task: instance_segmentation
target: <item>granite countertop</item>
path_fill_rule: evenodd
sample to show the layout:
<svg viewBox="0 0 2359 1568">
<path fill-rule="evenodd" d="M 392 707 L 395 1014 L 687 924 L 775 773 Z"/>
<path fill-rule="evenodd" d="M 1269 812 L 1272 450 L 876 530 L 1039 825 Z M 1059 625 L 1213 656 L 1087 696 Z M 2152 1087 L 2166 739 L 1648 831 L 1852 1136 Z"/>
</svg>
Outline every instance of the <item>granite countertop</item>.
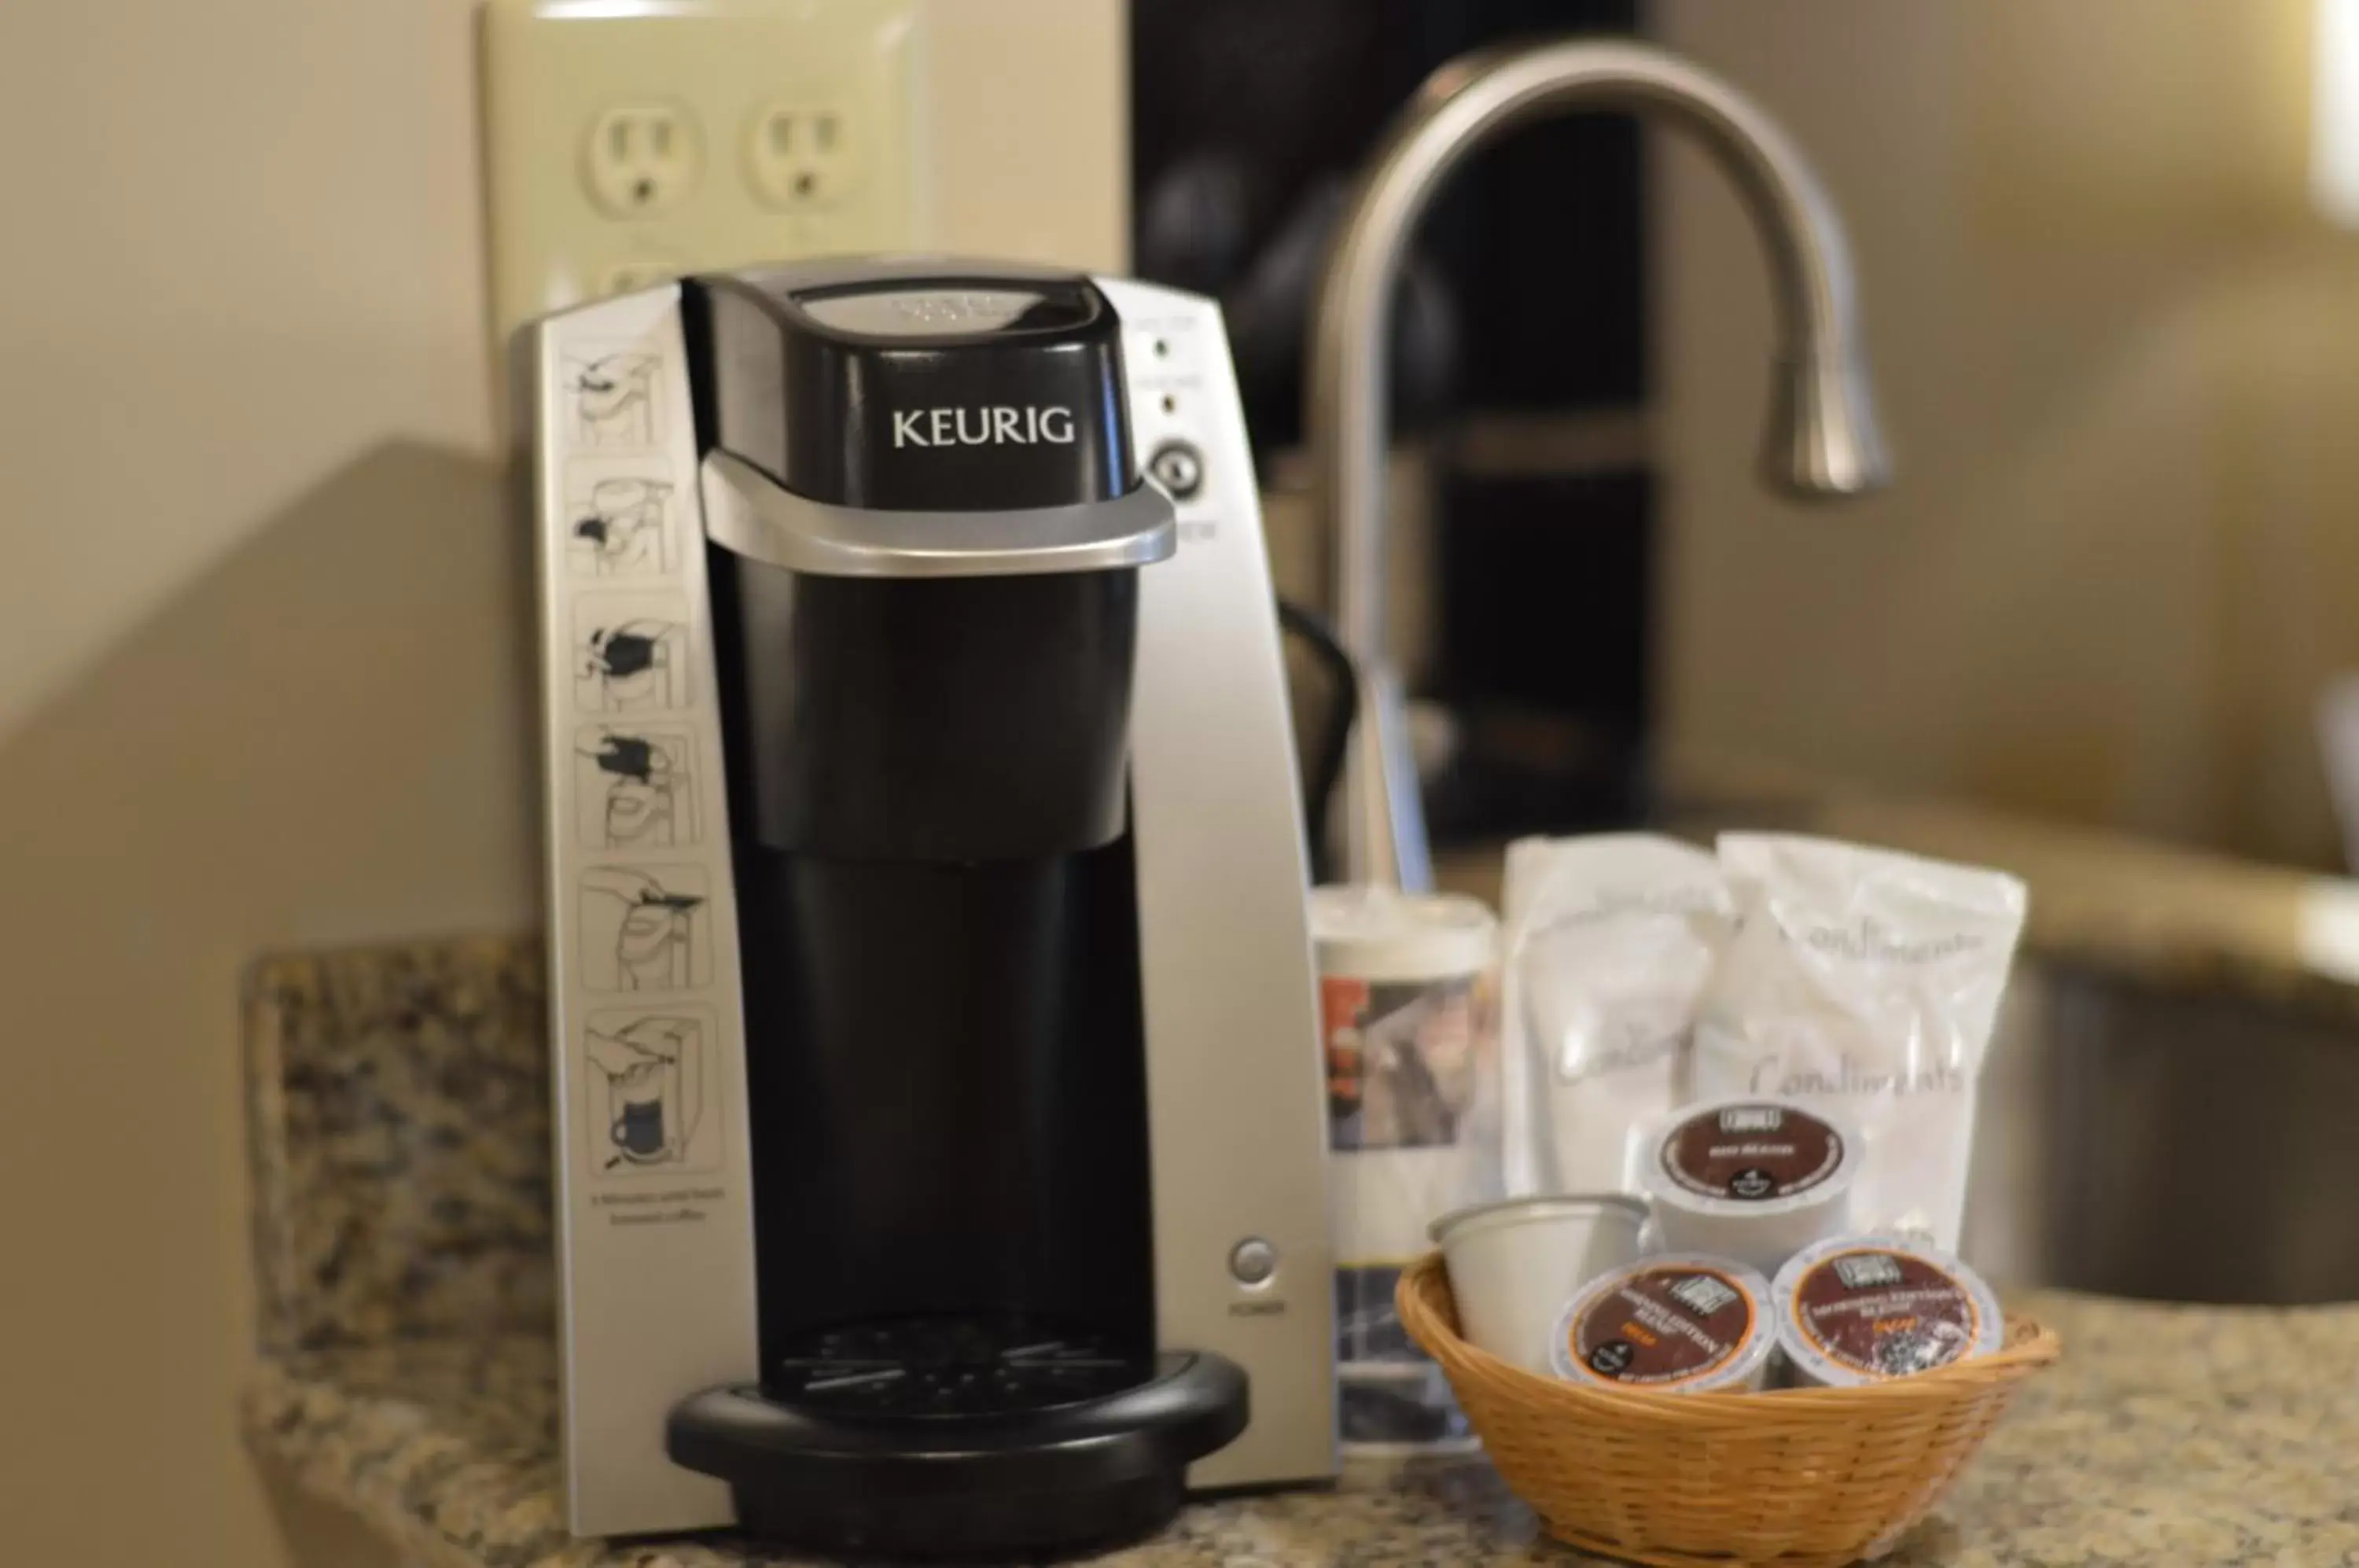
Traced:
<svg viewBox="0 0 2359 1568">
<path fill-rule="evenodd" d="M 1885 1562 L 1897 1568 L 1940 1564 L 2299 1565 L 2359 1564 L 2359 1402 L 2322 1370 L 2359 1365 L 2359 1307 L 2287 1311 L 2187 1309 L 2046 1295 L 2020 1303 L 2060 1328 L 2069 1350 L 2059 1368 L 2031 1384 L 1951 1497 Z M 321 1495 L 350 1505 L 415 1563 L 433 1568 L 701 1568 L 795 1562 L 726 1535 L 606 1543 L 570 1541 L 562 1529 L 554 1438 L 554 1348 L 546 1334 L 401 1341 L 306 1353 L 266 1362 L 248 1388 L 245 1415 L 254 1442 Z M 1565 1563 L 1595 1561 L 1550 1543 L 1479 1460 L 1429 1466 L 1352 1465 L 1337 1489 L 1191 1505 L 1162 1536 L 1104 1559 L 1145 1568 L 1259 1568 L 1260 1564 Z"/>
<path fill-rule="evenodd" d="M 352 1507 L 414 1563 L 452 1568 L 608 1564 L 663 1568 L 782 1561 L 726 1535 L 606 1543 L 569 1541 L 560 1523 L 539 949 L 517 939 L 289 957 L 256 965 L 246 994 L 261 1352 L 245 1391 L 243 1417 L 253 1445 L 321 1496 Z M 2300 1310 L 2190 1309 L 2046 1293 L 2015 1303 L 2059 1327 L 2069 1348 L 2060 1367 L 2033 1381 L 1953 1496 L 1886 1561 L 1898 1564 L 2359 1563 L 2359 1405 L 2344 1386 L 2359 1357 L 2359 1305 Z M 1169 1532 L 1112 1559 L 1144 1565 L 1570 1562 L 1476 1459 L 1428 1468 L 1355 1467 L 1336 1489 L 1191 1506 Z"/>
</svg>

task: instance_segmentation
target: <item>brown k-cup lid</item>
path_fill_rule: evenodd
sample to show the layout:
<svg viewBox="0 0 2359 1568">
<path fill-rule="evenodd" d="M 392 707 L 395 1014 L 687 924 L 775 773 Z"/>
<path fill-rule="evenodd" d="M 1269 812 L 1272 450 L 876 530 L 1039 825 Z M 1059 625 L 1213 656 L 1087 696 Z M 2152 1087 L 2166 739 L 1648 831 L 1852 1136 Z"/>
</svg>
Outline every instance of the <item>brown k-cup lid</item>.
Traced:
<svg viewBox="0 0 2359 1568">
<path fill-rule="evenodd" d="M 1683 1392 L 1757 1387 L 1774 1344 L 1766 1282 L 1756 1271 L 1734 1260 L 1701 1254 L 1668 1254 L 1647 1258 L 1608 1273 L 1582 1289 L 1560 1317 L 1551 1344 L 1551 1365 L 1559 1377 L 1579 1382 Z"/>
<path fill-rule="evenodd" d="M 1725 1207 L 1730 1212 L 1793 1206 L 1847 1185 L 1861 1153 L 1858 1137 L 1832 1116 L 1786 1101 L 1761 1097 L 1724 1100 L 1680 1111 L 1660 1127 L 1650 1149 L 1647 1186 L 1659 1198 L 1690 1206 Z"/>
<path fill-rule="evenodd" d="M 1778 1344 L 1799 1381 L 1833 1387 L 1877 1382 L 1928 1370 L 2000 1348 L 2006 1333 L 1999 1301 L 1985 1282 L 1957 1258 L 1897 1236 L 1833 1237 L 1801 1250 L 1780 1271 L 1773 1288 Z"/>
</svg>

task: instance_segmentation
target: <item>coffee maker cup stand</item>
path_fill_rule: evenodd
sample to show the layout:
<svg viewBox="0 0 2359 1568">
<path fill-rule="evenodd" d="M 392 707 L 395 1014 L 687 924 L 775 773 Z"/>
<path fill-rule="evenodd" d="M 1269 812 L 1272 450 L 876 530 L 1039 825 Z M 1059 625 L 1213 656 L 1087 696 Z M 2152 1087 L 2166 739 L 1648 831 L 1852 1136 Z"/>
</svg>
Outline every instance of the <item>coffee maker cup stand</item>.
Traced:
<svg viewBox="0 0 2359 1568">
<path fill-rule="evenodd" d="M 916 1319 L 823 1332 L 778 1358 L 766 1385 L 701 1392 L 671 1412 L 668 1446 L 677 1462 L 730 1482 L 740 1524 L 766 1537 L 888 1556 L 1016 1555 L 1125 1542 L 1160 1529 L 1182 1503 L 1188 1465 L 1234 1439 L 1247 1424 L 1246 1377 L 1233 1361 L 1202 1352 L 1143 1356 L 1105 1337 L 1052 1336 L 1018 1320 Z M 911 1424 L 930 1428 L 930 1440 L 912 1441 Z"/>
<path fill-rule="evenodd" d="M 1278 635 L 1245 431 L 1217 311 L 1207 300 L 1132 282 L 990 263 L 862 259 L 704 276 L 548 318 L 525 336 L 540 541 L 569 1522 L 579 1534 L 635 1533 L 728 1524 L 816 1552 L 921 1557 L 1065 1553 L 1151 1532 L 1193 1491 L 1323 1482 L 1335 1472 L 1331 1273 L 1304 846 Z M 638 887 L 638 877 L 682 898 L 681 947 L 634 891 L 629 963 L 581 931 L 583 887 Z M 659 740 L 678 794 L 663 835 L 615 835 L 606 794 Z M 634 512 L 641 573 L 618 577 L 581 547 L 582 495 L 661 498 Z M 588 1051 L 652 1025 L 693 1033 L 698 1072 L 614 1073 Z M 628 420 L 611 418 L 618 364 L 634 367 Z"/>
</svg>

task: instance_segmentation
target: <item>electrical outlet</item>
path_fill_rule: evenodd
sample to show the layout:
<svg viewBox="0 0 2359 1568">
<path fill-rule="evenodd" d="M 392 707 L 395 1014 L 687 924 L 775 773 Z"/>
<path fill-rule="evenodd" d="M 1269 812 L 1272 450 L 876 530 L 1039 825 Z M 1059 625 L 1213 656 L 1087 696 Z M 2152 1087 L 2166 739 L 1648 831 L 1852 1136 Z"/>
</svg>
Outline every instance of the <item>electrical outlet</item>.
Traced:
<svg viewBox="0 0 2359 1568">
<path fill-rule="evenodd" d="M 859 114 L 836 104 L 776 100 L 760 106 L 750 120 L 745 139 L 745 170 L 756 198 L 774 210 L 788 212 L 824 209 L 838 205 L 855 195 L 859 171 Z"/>
<path fill-rule="evenodd" d="M 591 201 L 612 218 L 651 218 L 676 204 L 694 188 L 701 164 L 696 118 L 676 103 L 621 103 L 604 110 L 590 120 L 583 137 L 582 169 Z"/>
<path fill-rule="evenodd" d="M 597 282 L 596 292 L 601 296 L 631 292 L 678 278 L 687 269 L 677 261 L 653 258 L 641 258 L 617 264 L 607 270 Z"/>
<path fill-rule="evenodd" d="M 484 12 L 484 113 L 494 327 L 501 346 L 522 322 L 549 310 L 692 271 L 828 253 L 921 249 L 934 245 L 920 134 L 929 0 L 488 0 Z"/>
</svg>

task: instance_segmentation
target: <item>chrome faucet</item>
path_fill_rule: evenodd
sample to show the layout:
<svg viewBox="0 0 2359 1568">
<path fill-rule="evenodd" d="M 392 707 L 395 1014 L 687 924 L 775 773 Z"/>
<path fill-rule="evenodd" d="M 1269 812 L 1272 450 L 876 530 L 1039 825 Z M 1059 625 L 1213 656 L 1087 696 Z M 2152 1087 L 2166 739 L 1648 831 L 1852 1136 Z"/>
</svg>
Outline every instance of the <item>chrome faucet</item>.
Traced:
<svg viewBox="0 0 2359 1568">
<path fill-rule="evenodd" d="M 1335 553 L 1338 631 L 1358 667 L 1358 717 L 1344 778 L 1347 879 L 1425 890 L 1431 886 L 1430 857 L 1397 677 L 1386 650 L 1384 510 L 1387 319 L 1403 248 L 1438 188 L 1462 159 L 1508 126 L 1574 109 L 1619 108 L 1657 112 L 1692 130 L 1740 190 L 1769 256 L 1783 333 L 1762 461 L 1767 478 L 1802 497 L 1843 497 L 1876 488 L 1887 473 L 1861 350 L 1849 252 L 1835 209 L 1799 150 L 1762 109 L 1726 82 L 1680 56 L 1641 44 L 1591 39 L 1480 49 L 1441 67 L 1430 78 L 1396 124 L 1364 178 L 1323 273 L 1315 317 L 1305 428 Z"/>
</svg>

